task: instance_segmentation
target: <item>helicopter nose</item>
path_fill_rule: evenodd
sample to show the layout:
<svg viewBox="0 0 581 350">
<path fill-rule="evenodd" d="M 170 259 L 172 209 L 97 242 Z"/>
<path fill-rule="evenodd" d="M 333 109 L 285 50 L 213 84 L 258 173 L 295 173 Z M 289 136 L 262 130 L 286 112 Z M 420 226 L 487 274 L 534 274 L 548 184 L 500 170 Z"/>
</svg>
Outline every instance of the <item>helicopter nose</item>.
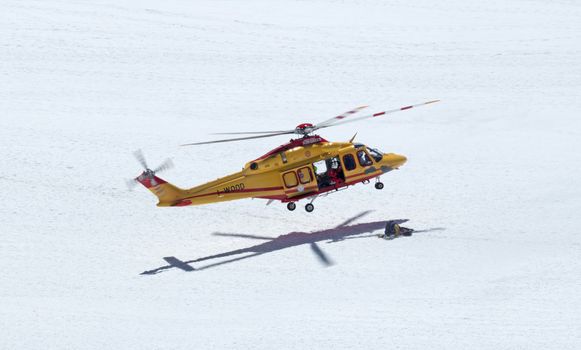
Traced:
<svg viewBox="0 0 581 350">
<path fill-rule="evenodd" d="M 390 154 L 385 155 L 385 159 L 389 166 L 396 169 L 400 167 L 402 165 L 406 163 L 407 159 L 405 156 L 392 153 L 388 153 Z"/>
</svg>

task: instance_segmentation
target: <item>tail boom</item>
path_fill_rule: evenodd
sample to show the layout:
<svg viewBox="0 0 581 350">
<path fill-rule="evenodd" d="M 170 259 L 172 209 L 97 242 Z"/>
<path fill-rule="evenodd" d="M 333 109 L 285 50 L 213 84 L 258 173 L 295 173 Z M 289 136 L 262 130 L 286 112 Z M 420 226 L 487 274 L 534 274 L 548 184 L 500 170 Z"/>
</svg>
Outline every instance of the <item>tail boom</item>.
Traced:
<svg viewBox="0 0 581 350">
<path fill-rule="evenodd" d="M 154 175 L 147 174 L 146 171 L 136 178 L 136 180 L 153 193 L 157 197 L 159 201 L 157 206 L 173 206 L 188 194 L 183 190 Z"/>
</svg>

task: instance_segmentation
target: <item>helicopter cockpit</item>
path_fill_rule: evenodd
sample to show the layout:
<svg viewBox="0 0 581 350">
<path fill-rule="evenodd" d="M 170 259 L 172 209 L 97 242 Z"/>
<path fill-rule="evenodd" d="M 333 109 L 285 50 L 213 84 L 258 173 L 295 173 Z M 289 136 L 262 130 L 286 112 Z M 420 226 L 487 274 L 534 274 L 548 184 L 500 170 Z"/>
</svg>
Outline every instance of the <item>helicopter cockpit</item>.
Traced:
<svg viewBox="0 0 581 350">
<path fill-rule="evenodd" d="M 368 159 L 367 153 L 363 151 L 366 150 L 377 163 L 383 159 L 383 153 L 377 149 L 372 148 L 360 143 L 355 143 L 354 146 L 358 152 L 358 157 L 360 161 L 361 165 L 365 164 L 369 166 L 372 162 Z"/>
<path fill-rule="evenodd" d="M 384 153 L 376 148 L 372 148 L 361 144 L 353 144 L 356 150 L 357 158 L 359 158 L 359 162 L 362 167 L 370 166 L 373 163 L 370 158 L 372 158 L 375 163 L 381 163 L 382 167 L 385 166 L 390 169 L 397 169 L 408 160 L 405 156 L 392 153 Z"/>
<path fill-rule="evenodd" d="M 367 149 L 370 154 L 375 160 L 377 162 L 381 161 L 383 158 L 383 154 L 382 152 L 378 150 L 373 148 L 367 147 Z"/>
</svg>

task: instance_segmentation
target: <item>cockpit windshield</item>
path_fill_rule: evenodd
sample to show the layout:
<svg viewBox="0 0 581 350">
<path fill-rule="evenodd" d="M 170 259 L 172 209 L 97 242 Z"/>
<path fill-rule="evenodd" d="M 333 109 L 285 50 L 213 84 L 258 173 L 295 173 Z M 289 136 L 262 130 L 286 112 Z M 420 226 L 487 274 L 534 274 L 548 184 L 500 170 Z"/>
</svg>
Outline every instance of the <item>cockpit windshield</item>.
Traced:
<svg viewBox="0 0 581 350">
<path fill-rule="evenodd" d="M 375 160 L 377 162 L 381 161 L 383 156 L 381 152 L 379 150 L 368 147 L 367 149 L 371 155 Z"/>
</svg>

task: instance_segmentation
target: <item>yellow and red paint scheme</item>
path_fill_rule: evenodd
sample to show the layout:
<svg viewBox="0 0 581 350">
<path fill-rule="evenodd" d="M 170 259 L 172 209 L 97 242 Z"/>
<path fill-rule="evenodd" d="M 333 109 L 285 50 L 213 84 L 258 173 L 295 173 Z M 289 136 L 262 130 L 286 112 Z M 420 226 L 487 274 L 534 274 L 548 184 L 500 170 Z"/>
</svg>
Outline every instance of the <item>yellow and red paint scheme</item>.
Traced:
<svg viewBox="0 0 581 350">
<path fill-rule="evenodd" d="M 369 155 L 366 146 L 349 142 L 330 142 L 318 136 L 309 136 L 289 142 L 246 164 L 241 171 L 189 189 L 181 189 L 154 175 L 149 175 L 145 172 L 136 179 L 159 198 L 158 206 L 164 207 L 198 205 L 249 198 L 261 198 L 291 202 L 318 195 L 369 180 L 401 166 L 407 161 L 406 157 L 392 153 L 383 154 L 382 159 L 378 161 Z M 338 156 L 346 179 L 335 185 L 319 188 L 313 163 Z M 350 171 L 344 164 L 344 156 L 350 154 L 357 160 L 357 152 L 362 150 L 367 153 L 372 163 L 364 167 L 356 160 L 356 167 Z"/>
</svg>

